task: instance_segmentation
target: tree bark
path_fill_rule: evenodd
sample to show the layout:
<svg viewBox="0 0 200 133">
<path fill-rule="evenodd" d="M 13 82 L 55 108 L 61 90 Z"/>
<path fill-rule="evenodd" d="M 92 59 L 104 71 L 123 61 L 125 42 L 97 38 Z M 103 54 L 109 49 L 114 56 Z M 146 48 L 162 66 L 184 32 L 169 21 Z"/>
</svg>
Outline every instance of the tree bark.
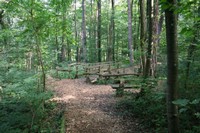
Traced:
<svg viewBox="0 0 200 133">
<path fill-rule="evenodd" d="M 147 0 L 147 10 L 148 18 L 147 16 L 148 20 L 148 44 L 147 55 L 146 59 L 147 57 L 145 72 L 145 77 L 148 77 L 150 75 L 151 63 L 151 59 L 152 45 L 152 0 Z"/>
<path fill-rule="evenodd" d="M 38 30 L 40 29 L 36 28 L 34 16 L 33 9 L 31 9 L 30 14 L 31 21 L 32 23 L 33 33 L 36 45 L 37 60 L 38 60 L 40 68 L 41 66 L 42 75 L 41 80 L 42 78 L 42 91 L 43 93 L 46 89 L 46 78 L 44 65 L 43 60 L 43 58 L 40 46 L 41 46 L 40 38 L 38 37 L 40 37 L 38 32 L 39 32 Z M 34 7 L 34 5 L 35 1 L 33 0 L 31 0 L 32 7 Z"/>
<path fill-rule="evenodd" d="M 112 20 L 111 18 L 112 26 L 112 33 L 113 31 L 112 36 L 112 60 L 115 61 L 115 18 L 114 20 L 115 16 L 115 0 L 112 0 Z"/>
<path fill-rule="evenodd" d="M 61 44 L 62 42 L 60 60 L 62 62 L 66 61 L 66 51 L 67 53 L 66 48 L 66 29 L 67 31 L 66 26 L 66 4 L 65 6 L 66 3 L 62 0 L 62 40 Z"/>
<path fill-rule="evenodd" d="M 133 43 L 132 28 L 132 3 L 131 5 L 132 1 L 133 0 L 127 0 L 128 8 L 128 41 L 129 55 L 130 65 L 133 66 L 134 59 L 133 56 Z"/>
<path fill-rule="evenodd" d="M 159 2 L 158 0 L 154 0 L 153 11 L 153 27 L 152 40 L 153 44 L 152 49 L 152 61 L 151 66 L 152 70 L 151 74 L 152 72 L 152 76 L 156 77 L 157 61 L 157 52 L 158 44 L 159 36 L 158 25 L 159 27 L 158 23 L 159 24 L 158 22 L 159 8 L 158 6 Z"/>
<path fill-rule="evenodd" d="M 107 61 L 113 61 L 114 59 L 114 51 L 115 39 L 115 35 L 114 31 L 115 29 L 114 16 L 115 12 L 114 8 L 115 10 L 114 5 L 115 5 L 114 0 L 111 0 L 111 9 L 112 11 L 110 19 L 110 23 L 108 29 L 108 34 L 109 32 L 108 39 L 108 44 L 107 57 Z"/>
<path fill-rule="evenodd" d="M 97 42 L 98 56 L 98 62 L 101 62 L 101 0 L 98 0 L 97 3 L 97 11 L 98 9 L 97 14 Z"/>
<path fill-rule="evenodd" d="M 168 4 L 169 4 L 167 9 L 165 11 L 165 15 L 166 31 L 167 49 L 167 66 L 168 70 L 167 75 L 167 107 L 168 125 L 168 132 L 171 133 L 179 133 L 179 129 L 178 114 L 178 109 L 176 105 L 172 103 L 173 101 L 177 99 L 178 80 L 178 57 L 177 38 L 177 15 L 175 12 L 176 0 L 167 0 Z"/>
<path fill-rule="evenodd" d="M 82 50 L 81 56 L 81 60 L 84 62 L 86 62 L 87 59 L 86 54 L 87 50 L 86 52 L 86 31 L 85 16 L 85 0 L 82 0 L 82 34 L 81 38 L 82 42 L 82 45 L 81 50 L 82 48 L 81 52 Z"/>
<path fill-rule="evenodd" d="M 76 13 L 77 9 L 77 5 L 76 7 L 77 1 L 78 0 L 75 0 L 74 5 L 75 3 L 74 8 L 75 12 L 74 10 L 75 14 L 74 12 L 74 29 L 75 37 L 76 51 L 76 62 L 80 62 L 80 51 L 79 47 L 78 38 L 77 23 L 77 16 L 76 18 L 77 14 Z"/>
<path fill-rule="evenodd" d="M 145 59 L 144 46 L 146 43 L 146 20 L 145 5 L 145 0 L 140 0 L 140 24 L 141 22 L 140 27 L 140 44 L 141 54 L 141 58 L 142 70 L 144 76 L 145 68 Z"/>
</svg>

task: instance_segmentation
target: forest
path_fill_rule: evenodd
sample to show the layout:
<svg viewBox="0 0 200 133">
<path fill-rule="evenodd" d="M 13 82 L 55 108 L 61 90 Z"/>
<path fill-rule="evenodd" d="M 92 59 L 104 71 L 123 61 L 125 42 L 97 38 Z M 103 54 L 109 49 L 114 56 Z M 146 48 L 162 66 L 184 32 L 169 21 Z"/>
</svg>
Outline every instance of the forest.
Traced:
<svg viewBox="0 0 200 133">
<path fill-rule="evenodd" d="M 75 131 L 68 131 L 70 120 L 67 114 L 70 103 L 64 103 L 53 100 L 57 92 L 51 88 L 56 88 L 63 83 L 67 86 L 68 81 L 75 83 L 81 81 L 79 84 L 85 84 L 82 87 L 92 84 L 95 93 L 95 86 L 91 83 L 95 82 L 97 88 L 102 85 L 110 85 L 120 97 L 111 95 L 117 101 L 112 107 L 121 118 L 127 119 L 137 120 L 139 124 L 138 128 L 142 128 L 141 131 L 124 129 L 117 132 L 132 133 L 132 132 L 151 133 L 196 133 L 200 132 L 200 61 L 200 0 L 0 0 L 0 132 L 11 133 L 59 133 L 69 132 L 74 133 L 85 133 L 95 132 L 99 133 L 108 132 L 107 130 L 96 129 Z M 83 79 L 89 80 L 94 75 L 99 77 L 87 84 L 81 80 Z M 126 88 L 132 88 L 137 90 L 133 94 L 125 91 Z M 68 92 L 61 89 L 58 93 L 61 95 Z M 102 104 L 106 104 L 105 99 Z"/>
</svg>

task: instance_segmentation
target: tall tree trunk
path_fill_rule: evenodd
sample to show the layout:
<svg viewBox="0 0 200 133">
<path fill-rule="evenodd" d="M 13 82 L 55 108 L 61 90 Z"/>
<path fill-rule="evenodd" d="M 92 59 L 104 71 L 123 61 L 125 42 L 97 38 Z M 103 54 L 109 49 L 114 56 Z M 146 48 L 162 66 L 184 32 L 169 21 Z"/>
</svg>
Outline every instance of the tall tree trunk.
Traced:
<svg viewBox="0 0 200 133">
<path fill-rule="evenodd" d="M 66 45 L 64 43 L 64 39 L 62 39 L 61 53 L 60 58 L 61 62 L 67 61 L 66 60 Z"/>
<path fill-rule="evenodd" d="M 164 18 L 164 14 L 162 12 L 159 19 L 158 30 L 158 39 L 157 42 L 158 40 L 157 44 L 159 48 L 160 45 L 160 37 L 162 30 Z"/>
<path fill-rule="evenodd" d="M 6 24 L 5 24 L 3 19 L 4 15 L 4 10 L 0 10 L 0 21 L 1 29 L 4 30 L 6 29 Z M 6 40 L 5 36 L 3 40 L 5 48 L 7 47 L 7 38 Z"/>
<path fill-rule="evenodd" d="M 60 56 L 59 52 L 59 48 L 58 37 L 58 31 L 57 24 L 55 27 L 55 39 L 56 51 L 55 55 L 56 57 L 56 61 L 57 59 L 56 63 L 60 62 L 60 57 L 58 56 Z M 56 16 L 56 23 L 57 23 L 58 20 Z"/>
<path fill-rule="evenodd" d="M 0 10 L 0 22 L 1 28 L 2 30 L 6 30 L 7 29 L 7 25 L 5 23 L 3 19 L 4 17 L 4 10 Z M 3 38 L 4 49 L 6 52 L 9 48 L 8 47 L 9 43 L 8 45 L 8 39 L 5 35 Z M 7 61 L 9 62 L 9 59 L 6 53 L 5 56 L 4 56 Z M 8 71 L 8 68 L 7 69 Z"/>
<path fill-rule="evenodd" d="M 114 62 L 115 58 L 115 18 L 114 20 L 115 16 L 115 0 L 112 0 L 112 17 L 111 21 L 112 25 L 112 59 Z"/>
<path fill-rule="evenodd" d="M 77 17 L 76 19 L 77 14 L 76 13 L 77 9 L 76 4 L 77 4 L 77 0 L 75 0 L 74 5 L 74 11 L 75 9 L 74 13 L 75 11 L 74 16 L 74 29 L 75 37 L 76 51 L 76 62 L 80 62 L 80 51 L 79 47 L 78 38 L 77 23 Z"/>
<path fill-rule="evenodd" d="M 70 43 L 68 41 L 70 40 L 66 40 L 67 42 L 67 53 L 68 61 L 71 61 L 71 50 Z"/>
<path fill-rule="evenodd" d="M 32 12 L 34 12 L 33 9 L 31 9 L 30 14 L 31 21 L 32 23 L 33 33 L 36 45 L 37 60 L 38 60 L 40 68 L 41 66 L 42 74 L 42 78 L 41 76 L 42 84 L 42 91 L 43 93 L 46 89 L 46 79 L 44 66 L 42 54 L 40 46 L 41 46 L 40 37 L 38 32 L 39 32 L 35 25 L 34 13 Z M 35 4 L 34 5 L 35 1 L 33 0 L 31 0 L 31 4 L 33 8 Z"/>
<path fill-rule="evenodd" d="M 114 5 L 115 5 L 114 0 L 111 0 L 111 9 L 112 11 L 110 19 L 110 24 L 108 30 L 108 34 L 109 32 L 108 37 L 108 45 L 107 56 L 107 60 L 109 61 L 113 61 L 114 59 L 114 51 L 115 39 L 115 35 L 114 31 L 115 29 L 114 16 L 115 12 L 114 8 L 115 10 Z"/>
<path fill-rule="evenodd" d="M 167 1 L 169 5 L 167 9 L 165 11 L 165 15 L 166 31 L 167 49 L 167 64 L 168 68 L 167 79 L 167 107 L 168 125 L 168 133 L 179 133 L 179 129 L 178 114 L 178 109 L 177 105 L 173 104 L 172 102 L 177 99 L 178 80 L 178 57 L 177 38 L 177 15 L 175 12 L 176 2 L 177 4 L 176 0 L 167 0 Z"/>
<path fill-rule="evenodd" d="M 97 14 L 97 42 L 98 56 L 98 62 L 101 62 L 101 50 L 102 52 L 101 47 L 101 0 L 98 0 L 97 3 L 97 11 L 98 9 Z"/>
<path fill-rule="evenodd" d="M 133 54 L 133 43 L 132 28 L 132 3 L 131 5 L 132 1 L 133 0 L 127 0 L 128 6 L 128 41 L 129 55 L 130 65 L 132 66 L 134 61 Z"/>
<path fill-rule="evenodd" d="M 67 31 L 66 26 L 66 3 L 62 0 L 62 40 L 61 45 L 62 43 L 61 50 L 61 57 L 60 58 L 61 62 L 67 61 L 66 60 L 66 51 L 67 53 L 66 48 L 66 29 Z"/>
<path fill-rule="evenodd" d="M 140 0 L 140 24 L 141 22 L 140 27 L 140 44 L 141 54 L 141 58 L 142 70 L 144 76 L 145 70 L 145 59 L 144 46 L 146 43 L 146 19 L 145 6 L 145 2 L 146 4 L 145 0 Z"/>
<path fill-rule="evenodd" d="M 84 62 L 86 62 L 87 59 L 86 54 L 87 50 L 86 52 L 86 31 L 85 16 L 85 0 L 82 0 L 82 34 L 81 38 L 82 42 L 82 45 L 81 50 L 82 48 L 81 52 L 82 50 L 81 56 L 81 60 Z"/>
<path fill-rule="evenodd" d="M 148 77 L 150 75 L 151 63 L 151 59 L 152 45 L 152 0 L 147 0 L 147 10 L 148 18 L 147 16 L 148 20 L 148 45 L 147 54 L 147 58 L 145 72 L 145 77 Z"/>
<path fill-rule="evenodd" d="M 136 30 L 135 31 L 133 34 L 133 49 L 134 51 L 138 49 L 138 41 L 139 37 L 138 39 L 139 35 L 138 37 L 139 33 L 139 22 L 137 14 L 139 14 L 138 9 L 139 9 L 138 6 L 140 5 L 137 5 L 137 2 L 139 3 L 139 1 L 137 1 L 135 3 L 133 7 L 133 4 L 134 3 L 133 0 L 132 1 L 132 9 L 134 7 L 135 16 L 134 14 L 133 16 L 133 12 L 132 15 L 132 17 L 134 22 L 134 28 L 132 28 Z M 134 19 L 133 17 L 134 16 Z"/>
<path fill-rule="evenodd" d="M 159 9 L 158 3 L 159 4 L 158 0 L 154 0 L 153 11 L 153 29 L 152 38 L 153 36 L 152 40 L 153 44 L 152 49 L 152 64 L 151 62 L 152 67 L 151 65 L 152 71 L 152 76 L 156 77 L 157 61 L 157 52 L 158 44 L 159 36 L 158 25 L 159 27 L 158 23 Z"/>
</svg>

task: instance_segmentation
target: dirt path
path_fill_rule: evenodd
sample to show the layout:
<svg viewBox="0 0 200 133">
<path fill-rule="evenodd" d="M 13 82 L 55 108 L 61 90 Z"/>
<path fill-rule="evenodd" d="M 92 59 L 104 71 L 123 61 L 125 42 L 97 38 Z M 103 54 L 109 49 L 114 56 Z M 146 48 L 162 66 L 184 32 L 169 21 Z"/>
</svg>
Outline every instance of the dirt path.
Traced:
<svg viewBox="0 0 200 133">
<path fill-rule="evenodd" d="M 141 132 L 138 125 L 137 121 L 132 121 L 125 119 L 120 116 L 116 115 L 116 111 L 114 107 L 116 102 L 119 98 L 114 97 L 115 91 L 108 85 L 96 85 L 86 84 L 84 79 L 74 79 L 76 80 L 68 79 L 58 81 L 52 80 L 53 87 L 52 89 L 57 93 L 57 97 L 54 98 L 54 100 L 66 103 L 66 112 L 67 120 L 66 124 L 67 130 L 66 128 L 66 133 L 139 133 Z"/>
</svg>

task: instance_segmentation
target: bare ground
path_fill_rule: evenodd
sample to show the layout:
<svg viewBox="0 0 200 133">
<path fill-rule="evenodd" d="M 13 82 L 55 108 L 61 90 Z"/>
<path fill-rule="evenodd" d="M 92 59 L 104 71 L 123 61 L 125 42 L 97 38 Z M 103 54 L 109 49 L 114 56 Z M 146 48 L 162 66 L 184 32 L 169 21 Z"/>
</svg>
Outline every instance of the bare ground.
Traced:
<svg viewBox="0 0 200 133">
<path fill-rule="evenodd" d="M 56 96 L 52 100 L 66 104 L 66 133 L 141 133 L 145 132 L 141 130 L 137 120 L 127 118 L 123 118 L 122 116 L 117 115 L 117 111 L 115 108 L 116 101 L 120 99 L 114 96 L 115 92 L 109 85 L 94 85 L 85 83 L 85 79 L 65 79 L 57 81 L 51 78 L 50 78 L 48 83 L 52 85 L 51 89 L 56 92 Z"/>
</svg>

